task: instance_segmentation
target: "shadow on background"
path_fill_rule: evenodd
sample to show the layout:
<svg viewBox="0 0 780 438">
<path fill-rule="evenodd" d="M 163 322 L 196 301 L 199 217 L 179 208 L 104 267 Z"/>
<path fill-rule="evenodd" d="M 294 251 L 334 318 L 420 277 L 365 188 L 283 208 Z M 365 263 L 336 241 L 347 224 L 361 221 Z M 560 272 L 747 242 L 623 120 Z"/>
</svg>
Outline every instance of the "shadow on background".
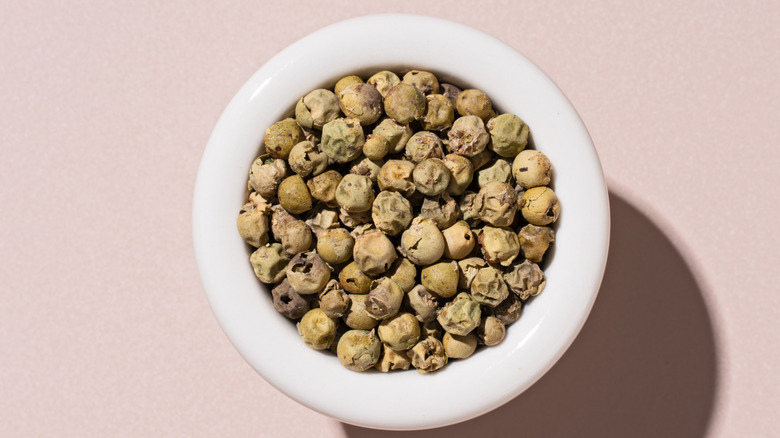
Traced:
<svg viewBox="0 0 780 438">
<path fill-rule="evenodd" d="M 569 350 L 547 374 L 524 393 L 500 408 L 475 419 L 449 427 L 415 432 L 393 432 L 372 430 L 344 424 L 346 435 L 351 438 L 418 437 L 499 437 L 514 436 L 551 437 L 701 437 L 706 435 L 717 392 L 716 352 L 712 324 L 702 297 L 702 292 L 685 260 L 662 231 L 624 199 L 610 193 L 612 221 L 610 251 L 603 284 L 592 312 L 582 331 Z"/>
</svg>

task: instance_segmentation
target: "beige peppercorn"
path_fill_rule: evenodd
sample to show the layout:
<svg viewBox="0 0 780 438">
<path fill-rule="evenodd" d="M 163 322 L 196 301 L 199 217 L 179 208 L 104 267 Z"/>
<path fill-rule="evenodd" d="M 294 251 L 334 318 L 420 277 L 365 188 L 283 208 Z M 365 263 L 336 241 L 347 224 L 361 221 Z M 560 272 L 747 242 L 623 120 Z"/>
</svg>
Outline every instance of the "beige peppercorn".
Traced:
<svg viewBox="0 0 780 438">
<path fill-rule="evenodd" d="M 422 285 L 416 285 L 408 292 L 404 298 L 404 302 L 406 306 L 413 310 L 418 321 L 422 322 L 426 322 L 435 320 L 440 304 L 440 300 L 439 296 L 431 292 Z"/>
<path fill-rule="evenodd" d="M 278 186 L 288 175 L 288 169 L 285 161 L 281 159 L 274 159 L 267 156 L 256 158 L 250 169 L 249 182 L 249 186 L 266 199 L 270 199 L 276 196 Z"/>
<path fill-rule="evenodd" d="M 503 266 L 509 266 L 519 254 L 520 248 L 519 241 L 516 234 L 511 230 L 504 228 L 498 228 L 489 226 L 485 226 L 480 231 L 478 237 L 478 241 L 481 246 L 483 256 L 488 263 L 495 264 L 499 264 Z"/>
<path fill-rule="evenodd" d="M 264 245 L 269 241 L 268 230 L 268 217 L 266 213 L 268 209 L 268 204 L 263 204 L 259 205 L 255 203 L 249 202 L 242 207 L 237 219 L 237 227 L 240 235 L 246 243 L 256 248 Z"/>
<path fill-rule="evenodd" d="M 390 150 L 391 145 L 385 137 L 377 134 L 369 134 L 366 138 L 363 148 L 363 154 L 368 158 L 372 160 L 379 160 L 385 157 Z"/>
<path fill-rule="evenodd" d="M 386 191 L 381 191 L 376 197 L 373 203 L 372 210 L 372 217 L 374 224 L 378 229 L 391 236 L 397 235 L 408 227 L 412 220 L 413 211 L 410 202 L 398 192 Z"/>
<path fill-rule="evenodd" d="M 308 250 L 312 245 L 313 240 L 311 231 L 304 221 L 300 220 L 296 220 L 287 224 L 281 237 L 281 242 L 286 254 L 293 256 Z"/>
<path fill-rule="evenodd" d="M 350 297 L 341 287 L 340 283 L 335 279 L 329 281 L 324 289 L 319 293 L 318 298 L 319 307 L 329 318 L 339 318 L 343 316 L 349 307 L 350 301 Z"/>
<path fill-rule="evenodd" d="M 413 85 L 423 93 L 427 95 L 432 94 L 438 94 L 440 89 L 439 82 L 435 75 L 428 71 L 416 70 L 411 70 L 404 75 L 402 81 L 403 83 Z"/>
<path fill-rule="evenodd" d="M 293 118 L 286 119 L 275 123 L 266 130 L 264 138 L 264 145 L 266 151 L 272 158 L 287 159 L 292 148 L 297 144 L 305 140 L 303 131 Z"/>
<path fill-rule="evenodd" d="M 339 282 L 346 291 L 352 294 L 367 294 L 370 290 L 372 279 L 363 273 L 354 261 L 343 267 L 339 274 Z"/>
<path fill-rule="evenodd" d="M 338 204 L 335 198 L 335 191 L 341 181 L 342 177 L 336 170 L 329 170 L 312 178 L 306 183 L 312 197 L 329 207 L 337 207 Z"/>
<path fill-rule="evenodd" d="M 415 265 L 406 258 L 398 258 L 391 266 L 385 275 L 395 281 L 401 288 L 404 293 L 407 293 L 415 286 L 417 273 Z"/>
<path fill-rule="evenodd" d="M 546 285 L 546 281 L 543 272 L 536 263 L 526 260 L 521 263 L 513 265 L 504 275 L 504 279 L 511 289 L 520 299 L 524 301 L 533 296 L 537 296 L 542 292 Z"/>
<path fill-rule="evenodd" d="M 372 183 L 375 183 L 378 177 L 379 171 L 384 163 L 384 160 L 372 160 L 362 155 L 361 156 L 352 161 L 349 173 L 368 177 Z"/>
<path fill-rule="evenodd" d="M 401 82 L 389 90 L 384 99 L 384 105 L 385 113 L 399 124 L 408 124 L 423 117 L 425 113 L 426 105 L 425 95 L 415 86 Z"/>
<path fill-rule="evenodd" d="M 494 307 L 501 303 L 509 295 L 509 289 L 504 281 L 502 277 L 502 273 L 493 267 L 487 266 L 479 270 L 472 282 L 470 288 L 472 298 L 477 302 L 488 307 Z"/>
<path fill-rule="evenodd" d="M 250 262 L 253 268 L 255 274 L 261 282 L 268 284 L 280 282 L 286 276 L 286 268 L 290 259 L 286 255 L 281 244 L 277 243 L 267 244 L 257 249 L 250 257 Z"/>
<path fill-rule="evenodd" d="M 407 142 L 405 150 L 405 154 L 406 158 L 416 164 L 428 158 L 437 158 L 441 159 L 443 156 L 443 144 L 440 138 L 434 133 L 427 131 L 420 131 L 412 135 Z"/>
<path fill-rule="evenodd" d="M 359 84 L 363 83 L 363 79 L 358 76 L 354 75 L 350 75 L 342 78 L 337 81 L 334 87 L 334 92 L 336 96 L 337 96 L 344 90 L 348 87 L 354 84 Z"/>
<path fill-rule="evenodd" d="M 303 177 L 311 175 L 318 175 L 326 170 L 328 163 L 327 157 L 312 141 L 302 141 L 294 146 L 291 150 L 288 159 L 289 166 L 294 172 Z"/>
<path fill-rule="evenodd" d="M 540 226 L 547 225 L 556 221 L 560 213 L 560 205 L 557 197 L 553 190 L 548 187 L 534 187 L 526 191 L 522 196 L 520 200 L 520 206 L 523 217 L 531 224 Z"/>
<path fill-rule="evenodd" d="M 491 101 L 485 93 L 476 89 L 466 89 L 459 94 L 456 101 L 456 109 L 461 116 L 474 115 L 485 121 L 489 119 L 494 114 Z"/>
<path fill-rule="evenodd" d="M 355 174 L 348 174 L 343 176 L 335 192 L 335 198 L 341 208 L 351 213 L 360 213 L 370 210 L 374 200 L 374 194 L 372 182 L 369 177 Z"/>
<path fill-rule="evenodd" d="M 420 374 L 427 374 L 441 369 L 447 362 L 447 357 L 442 342 L 433 337 L 427 337 L 419 342 L 409 351 L 408 355 L 411 359 L 411 363 Z"/>
<path fill-rule="evenodd" d="M 442 343 L 447 357 L 451 359 L 464 359 L 470 357 L 475 352 L 477 345 L 477 335 L 473 332 L 470 333 L 464 336 L 455 335 L 448 332 L 443 335 Z"/>
<path fill-rule="evenodd" d="M 290 284 L 299 294 L 306 295 L 318 293 L 324 289 L 330 277 L 331 270 L 317 253 L 312 251 L 311 252 L 301 253 L 292 258 L 287 265 L 286 270 L 286 276 Z"/>
<path fill-rule="evenodd" d="M 453 225 L 443 230 L 442 233 L 445 242 L 444 257 L 454 260 L 459 260 L 465 258 L 472 252 L 476 244 L 476 238 L 468 225 L 465 221 L 458 221 Z"/>
<path fill-rule="evenodd" d="M 384 70 L 376 73 L 370 77 L 367 81 L 367 83 L 375 87 L 382 97 L 384 98 L 387 94 L 390 89 L 401 82 L 401 79 L 394 73 L 390 71 Z"/>
<path fill-rule="evenodd" d="M 460 275 L 458 287 L 462 289 L 469 289 L 474 279 L 481 268 L 486 266 L 487 262 L 481 257 L 469 257 L 457 262 L 460 269 Z"/>
<path fill-rule="evenodd" d="M 541 152 L 534 150 L 524 150 L 517 155 L 512 164 L 512 170 L 514 178 L 520 186 L 526 189 L 547 185 L 551 182 L 552 166 L 550 160 Z"/>
<path fill-rule="evenodd" d="M 380 320 L 392 317 L 398 313 L 402 304 L 404 293 L 394 281 L 386 277 L 377 280 L 372 283 L 372 289 L 366 296 L 365 308 L 368 315 L 375 319 Z"/>
<path fill-rule="evenodd" d="M 401 253 L 413 263 L 420 266 L 430 265 L 440 259 L 444 252 L 444 237 L 434 222 L 417 216 L 412 222 L 412 225 L 402 234 L 401 239 L 400 248 Z"/>
<path fill-rule="evenodd" d="M 470 160 L 463 156 L 456 154 L 448 154 L 443 159 L 444 163 L 450 171 L 451 175 L 450 182 L 446 189 L 447 193 L 453 196 L 461 195 L 472 182 L 474 174 L 474 168 Z"/>
<path fill-rule="evenodd" d="M 312 91 L 298 101 L 295 110 L 295 118 L 299 125 L 305 129 L 322 129 L 323 125 L 339 116 L 339 102 L 337 97 L 332 91 L 324 89 L 318 89 Z"/>
<path fill-rule="evenodd" d="M 374 230 L 366 233 L 356 238 L 353 253 L 353 258 L 362 272 L 370 276 L 375 276 L 386 272 L 397 258 L 396 252 L 390 239 L 381 231 Z"/>
<path fill-rule="evenodd" d="M 383 118 L 376 126 L 373 131 L 373 134 L 385 138 L 388 142 L 390 146 L 389 153 L 399 153 L 403 152 L 409 139 L 413 135 L 413 131 L 411 127 L 407 125 L 398 123 L 390 118 Z"/>
<path fill-rule="evenodd" d="M 382 114 L 382 97 L 378 90 L 373 86 L 365 83 L 356 83 L 349 86 L 339 93 L 339 103 L 342 111 L 346 117 L 356 119 L 360 121 L 361 125 L 370 125 L 377 121 Z"/>
<path fill-rule="evenodd" d="M 409 358 L 406 355 L 396 351 L 385 345 L 383 347 L 382 356 L 375 366 L 376 369 L 381 372 L 388 372 L 392 370 L 408 370 L 411 365 Z"/>
<path fill-rule="evenodd" d="M 379 321 L 371 317 L 366 310 L 366 303 L 367 295 L 357 294 L 349 294 L 350 301 L 349 306 L 343 317 L 345 324 L 352 329 L 369 330 L 375 327 L 379 324 Z"/>
<path fill-rule="evenodd" d="M 305 345 L 315 350 L 324 350 L 329 348 L 335 337 L 336 333 L 337 322 L 324 313 L 321 309 L 316 308 L 310 310 L 305 314 L 297 325 L 298 331 Z"/>
<path fill-rule="evenodd" d="M 451 176 L 450 171 L 441 159 L 435 158 L 429 158 L 423 160 L 415 166 L 412 176 L 417 191 L 427 196 L 435 196 L 440 194 L 445 191 L 449 184 Z"/>
<path fill-rule="evenodd" d="M 337 348 L 337 355 L 341 364 L 350 370 L 361 372 L 370 369 L 379 361 L 382 350 L 382 345 L 374 331 L 356 330 L 350 330 L 343 334 L 339 340 Z"/>
<path fill-rule="evenodd" d="M 476 328 L 480 324 L 481 312 L 480 305 L 467 293 L 459 293 L 455 298 L 444 306 L 439 312 L 437 319 L 445 331 L 451 333 L 462 336 L 466 335 Z"/>
<path fill-rule="evenodd" d="M 387 346 L 395 350 L 408 350 L 415 346 L 419 340 L 420 336 L 420 330 L 418 320 L 410 313 L 399 313 L 394 316 L 381 321 L 377 329 L 377 333 L 381 341 Z"/>
<path fill-rule="evenodd" d="M 476 199 L 476 206 L 480 219 L 496 227 L 501 227 L 510 226 L 514 221 L 517 209 L 517 202 L 516 193 L 511 185 L 504 182 L 496 181 L 492 181 L 481 188 Z"/>
<path fill-rule="evenodd" d="M 506 335 L 506 327 L 499 319 L 494 316 L 488 316 L 483 318 L 481 323 L 476 331 L 477 333 L 478 343 L 488 346 L 493 346 L 497 345 L 503 341 Z"/>
<path fill-rule="evenodd" d="M 448 149 L 451 153 L 455 153 L 469 157 L 472 157 L 485 150 L 490 138 L 483 121 L 479 117 L 472 115 L 466 115 L 455 120 L 448 134 L 449 143 Z"/>
<path fill-rule="evenodd" d="M 431 94 L 426 96 L 427 105 L 425 114 L 421 120 L 423 129 L 430 131 L 442 131 L 452 126 L 454 119 L 454 108 L 451 102 L 446 96 L 439 94 Z"/>
<path fill-rule="evenodd" d="M 512 175 L 511 166 L 507 160 L 499 158 L 494 160 L 487 166 L 477 171 L 477 182 L 480 187 L 484 187 L 488 183 L 496 181 L 507 183 L 511 182 Z"/>
<path fill-rule="evenodd" d="M 380 170 L 377 177 L 377 183 L 380 190 L 396 191 L 408 197 L 416 190 L 416 186 L 413 180 L 413 172 L 415 169 L 415 164 L 409 161 L 403 160 L 387 160 Z"/>
</svg>

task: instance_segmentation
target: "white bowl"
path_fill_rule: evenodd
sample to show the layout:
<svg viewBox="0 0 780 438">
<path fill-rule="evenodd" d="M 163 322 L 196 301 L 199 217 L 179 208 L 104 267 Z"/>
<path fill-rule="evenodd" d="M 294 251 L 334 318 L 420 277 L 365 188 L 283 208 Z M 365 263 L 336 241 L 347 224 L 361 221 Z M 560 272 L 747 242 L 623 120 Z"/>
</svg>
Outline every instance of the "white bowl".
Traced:
<svg viewBox="0 0 780 438">
<path fill-rule="evenodd" d="M 467 26 L 433 18 L 408 15 L 374 15 L 341 22 L 320 30 L 289 46 L 259 69 L 238 92 L 219 119 L 203 155 L 196 184 L 193 205 L 193 235 L 198 266 L 207 297 L 222 328 L 241 354 L 269 383 L 304 406 L 347 423 L 374 428 L 405 430 L 438 427 L 470 419 L 504 404 L 532 385 L 559 359 L 578 334 L 596 298 L 606 263 L 609 229 L 609 212 L 607 192 L 596 151 L 578 114 L 554 82 L 524 56 L 497 39 Z M 399 71 L 412 68 L 430 70 L 447 82 L 483 90 L 501 111 L 514 113 L 529 123 L 536 148 L 546 154 L 554 165 L 554 187 L 562 206 L 557 231 L 554 256 L 546 269 L 547 288 L 526 307 L 519 321 L 509 327 L 506 339 L 499 346 L 483 349 L 469 359 L 450 362 L 443 370 L 425 376 L 411 371 L 382 374 L 375 372 L 359 373 L 346 370 L 334 356 L 309 349 L 301 341 L 294 324 L 275 311 L 268 289 L 256 279 L 248 261 L 249 250 L 236 231 L 236 217 L 245 200 L 248 168 L 258 154 L 265 128 L 289 114 L 298 98 L 313 89 L 332 85 L 338 78 L 351 74 L 367 75 L 385 69 Z"/>
</svg>

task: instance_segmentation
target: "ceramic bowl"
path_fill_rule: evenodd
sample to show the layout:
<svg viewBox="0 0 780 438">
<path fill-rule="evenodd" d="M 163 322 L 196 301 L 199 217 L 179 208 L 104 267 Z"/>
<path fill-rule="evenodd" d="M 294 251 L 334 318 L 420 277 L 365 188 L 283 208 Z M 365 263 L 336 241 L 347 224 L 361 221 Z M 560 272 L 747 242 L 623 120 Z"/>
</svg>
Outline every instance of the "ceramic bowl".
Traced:
<svg viewBox="0 0 780 438">
<path fill-rule="evenodd" d="M 513 48 L 491 36 L 467 26 L 435 18 L 406 15 L 378 15 L 353 19 L 328 26 L 292 44 L 262 66 L 235 95 L 218 122 L 201 159 L 193 202 L 193 236 L 198 267 L 207 297 L 221 326 L 238 351 L 265 380 L 291 398 L 316 411 L 350 424 L 374 428 L 402 430 L 431 428 L 464 421 L 494 409 L 518 396 L 552 367 L 572 343 L 586 319 L 599 290 L 607 256 L 609 232 L 609 209 L 607 192 L 599 160 L 585 126 L 566 96 L 542 70 Z M 527 305 L 520 320 L 509 327 L 504 341 L 498 346 L 481 349 L 467 360 L 454 360 L 438 372 L 420 376 L 416 371 L 356 373 L 343 367 L 334 355 L 309 349 L 302 342 L 293 323 L 276 312 L 268 288 L 257 280 L 247 259 L 251 251 L 236 232 L 236 215 L 245 201 L 248 170 L 259 151 L 266 127 L 292 113 L 296 101 L 312 89 L 331 86 L 341 77 L 355 73 L 366 77 L 385 68 L 398 72 L 416 68 L 434 72 L 440 80 L 486 92 L 498 110 L 517 114 L 530 126 L 535 148 L 545 153 L 554 165 L 554 188 L 562 205 L 552 257 L 546 268 L 547 288 Z"/>
</svg>

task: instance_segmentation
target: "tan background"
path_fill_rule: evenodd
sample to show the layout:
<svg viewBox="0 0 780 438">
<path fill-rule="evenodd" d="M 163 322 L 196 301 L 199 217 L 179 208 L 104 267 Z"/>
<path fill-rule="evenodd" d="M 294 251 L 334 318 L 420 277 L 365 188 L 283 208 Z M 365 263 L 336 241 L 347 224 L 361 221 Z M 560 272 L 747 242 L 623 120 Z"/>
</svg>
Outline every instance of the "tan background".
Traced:
<svg viewBox="0 0 780 438">
<path fill-rule="evenodd" d="M 289 43 L 329 23 L 368 13 L 394 11 L 440 16 L 485 30 L 528 55 L 566 91 L 588 127 L 604 163 L 613 207 L 613 241 L 604 286 L 588 323 L 570 351 L 536 386 L 501 409 L 463 425 L 412 436 L 502 436 L 521 431 L 530 436 L 777 437 L 780 385 L 778 237 L 780 86 L 780 2 L 660 2 L 394 2 L 375 7 L 352 1 L 309 1 L 284 6 L 252 2 L 134 2 L 132 7 L 97 1 L 5 2 L 0 7 L 0 242 L 0 436 L 271 436 L 380 437 L 394 435 L 343 425 L 300 406 L 270 387 L 243 361 L 224 336 L 209 309 L 196 272 L 190 232 L 191 198 L 199 160 L 213 125 L 233 94 L 258 67 Z"/>
</svg>

